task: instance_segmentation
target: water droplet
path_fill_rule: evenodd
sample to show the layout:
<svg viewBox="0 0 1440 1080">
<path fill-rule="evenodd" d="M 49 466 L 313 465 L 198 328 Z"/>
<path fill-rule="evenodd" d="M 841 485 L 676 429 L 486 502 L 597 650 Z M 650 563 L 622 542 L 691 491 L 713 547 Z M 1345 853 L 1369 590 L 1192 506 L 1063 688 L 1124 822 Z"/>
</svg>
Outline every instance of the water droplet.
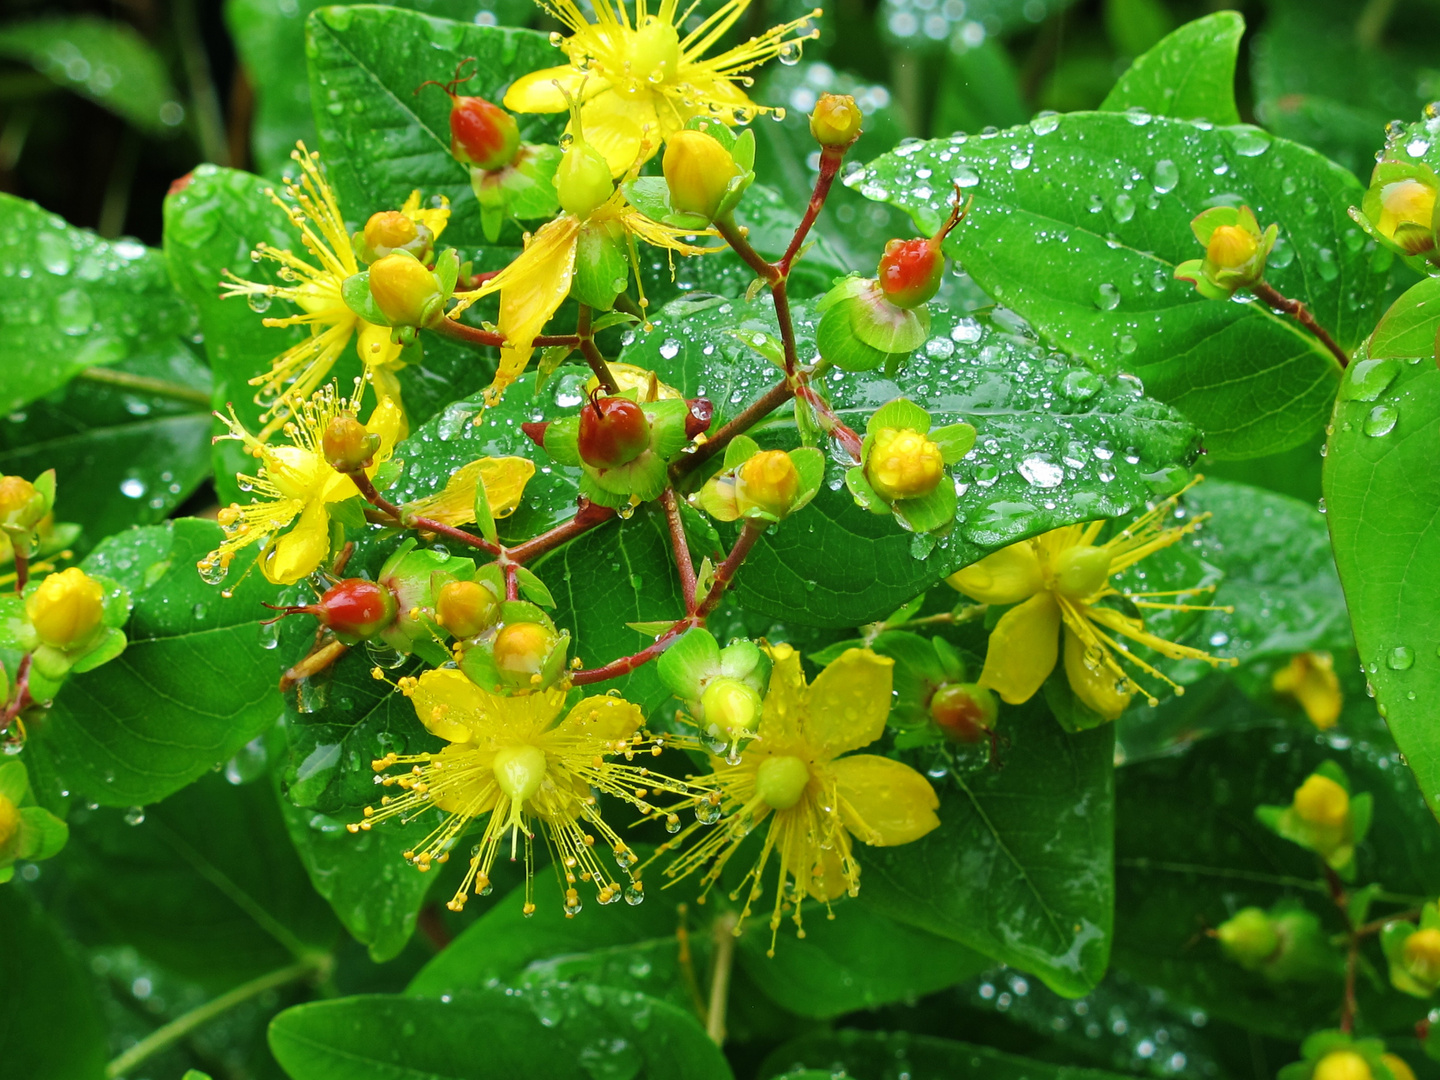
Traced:
<svg viewBox="0 0 1440 1080">
<path fill-rule="evenodd" d="M 1180 177 L 1178 167 L 1171 159 L 1161 159 L 1155 163 L 1152 172 L 1152 183 L 1156 192 L 1160 194 L 1167 194 L 1174 190 L 1178 184 Z"/>
<path fill-rule="evenodd" d="M 1135 211 L 1135 204 L 1133 198 L 1127 193 L 1121 192 L 1112 200 L 1112 215 L 1115 221 L 1122 224 L 1128 222 L 1133 218 Z"/>
<path fill-rule="evenodd" d="M 1414 653 L 1408 646 L 1400 645 L 1392 649 L 1386 657 L 1386 666 L 1392 670 L 1403 671 L 1408 669 L 1414 664 Z"/>
<path fill-rule="evenodd" d="M 1037 114 L 1030 122 L 1030 127 L 1035 134 L 1041 136 L 1048 134 L 1056 130 L 1060 124 L 1061 118 L 1057 112 L 1050 110 L 1044 110 Z"/>
<path fill-rule="evenodd" d="M 1077 401 L 1085 401 L 1092 397 L 1099 392 L 1102 386 L 1102 381 L 1094 372 L 1078 368 L 1067 373 L 1061 383 L 1061 390 L 1067 397 Z"/>
<path fill-rule="evenodd" d="M 1270 137 L 1260 129 L 1248 126 L 1241 126 L 1230 129 L 1229 133 L 1231 144 L 1237 153 L 1246 157 L 1255 157 L 1263 154 L 1269 149 L 1271 142 Z"/>
<path fill-rule="evenodd" d="M 146 494 L 147 488 L 143 480 L 136 477 L 128 477 L 120 483 L 120 490 L 122 494 L 131 499 L 140 499 Z"/>
<path fill-rule="evenodd" d="M 1380 405 L 1373 408 L 1364 421 L 1363 428 L 1366 435 L 1376 437 L 1388 435 L 1395 427 L 1398 420 L 1398 411 L 1395 407 L 1387 405 Z"/>
<path fill-rule="evenodd" d="M 132 826 L 136 826 L 142 824 L 145 819 L 145 813 L 143 807 L 139 806 L 132 806 L 125 812 L 124 817 L 125 823 Z"/>
<path fill-rule="evenodd" d="M 264 313 L 271 307 L 272 299 L 268 293 L 256 291 L 247 294 L 247 302 L 252 311 L 259 313 Z"/>
<path fill-rule="evenodd" d="M 1101 283 L 1096 290 L 1094 301 L 1099 309 L 1108 311 L 1113 310 L 1119 306 L 1121 298 L 1119 292 L 1112 283 Z"/>
</svg>

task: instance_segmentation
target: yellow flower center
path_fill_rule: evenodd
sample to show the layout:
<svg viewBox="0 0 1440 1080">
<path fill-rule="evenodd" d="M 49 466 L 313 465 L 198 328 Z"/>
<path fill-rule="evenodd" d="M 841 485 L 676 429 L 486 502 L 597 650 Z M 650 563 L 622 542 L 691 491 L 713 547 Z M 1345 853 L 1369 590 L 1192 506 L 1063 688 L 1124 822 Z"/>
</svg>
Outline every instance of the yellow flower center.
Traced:
<svg viewBox="0 0 1440 1080">
<path fill-rule="evenodd" d="M 531 622 L 519 622 L 504 627 L 497 635 L 493 645 L 494 660 L 501 674 L 511 680 L 528 681 L 542 672 L 546 661 L 556 642 L 555 636 L 546 626 Z"/>
<path fill-rule="evenodd" d="M 1440 981 L 1440 929 L 1430 928 L 1418 930 L 1407 937 L 1403 946 L 1403 957 L 1406 970 L 1417 979 L 1428 982 Z"/>
<path fill-rule="evenodd" d="M 42 641 L 56 648 L 65 649 L 85 642 L 102 622 L 104 591 L 100 584 L 89 577 L 78 567 L 72 567 L 62 572 L 48 576 L 26 600 L 26 612 L 31 624 Z"/>
<path fill-rule="evenodd" d="M 1051 568 L 1053 589 L 1061 595 L 1071 600 L 1083 600 L 1096 594 L 1108 581 L 1111 565 L 1111 554 L 1106 548 L 1079 545 L 1062 550 L 1055 559 Z"/>
<path fill-rule="evenodd" d="M 1382 207 L 1387 221 L 1381 220 L 1380 229 L 1392 238 L 1397 226 L 1409 224 L 1430 227 L 1436 198 L 1436 190 L 1413 178 L 1385 185 L 1382 189 L 1381 196 Z"/>
<path fill-rule="evenodd" d="M 756 777 L 756 794 L 773 810 L 786 810 L 792 808 L 800 801 L 810 780 L 809 768 L 801 758 L 789 755 L 766 757 L 758 767 Z"/>
<path fill-rule="evenodd" d="M 1349 795 L 1341 785 L 1324 776 L 1311 775 L 1294 794 L 1293 809 L 1301 820 L 1311 825 L 1325 827 L 1338 827 L 1346 821 L 1349 813 Z"/>
<path fill-rule="evenodd" d="M 514 803 L 522 803 L 534 796 L 543 782 L 546 771 L 546 757 L 544 751 L 533 745 L 526 745 L 504 747 L 496 753 L 493 764 L 493 771 L 498 788 Z"/>
<path fill-rule="evenodd" d="M 940 447 L 922 434 L 910 428 L 901 429 L 885 428 L 877 434 L 866 465 L 866 476 L 875 492 L 887 500 L 921 497 L 929 494 L 937 488 L 944 474 L 944 464 Z"/>
<path fill-rule="evenodd" d="M 736 474 L 740 484 L 739 496 L 742 503 L 750 505 L 780 517 L 788 512 L 799 490 L 800 476 L 787 452 L 776 450 L 758 452 L 742 464 Z"/>
<path fill-rule="evenodd" d="M 681 54 L 678 30 L 674 25 L 652 15 L 639 30 L 634 31 L 625 73 L 610 73 L 612 77 L 621 76 L 616 87 L 629 96 L 637 96 L 676 78 L 681 62 Z"/>
<path fill-rule="evenodd" d="M 722 677 L 714 680 L 702 692 L 700 701 L 705 721 L 726 732 L 748 732 L 754 730 L 759 721 L 762 704 L 758 693 L 750 686 L 735 679 Z"/>
<path fill-rule="evenodd" d="M 1255 255 L 1258 249 L 1257 238 L 1247 230 L 1238 226 L 1226 225 L 1217 227 L 1212 234 L 1206 252 L 1209 262 L 1217 268 L 1225 270 L 1237 270 L 1246 265 Z"/>
<path fill-rule="evenodd" d="M 19 809 L 13 801 L 4 795 L 0 795 L 0 853 L 3 853 L 12 839 L 19 832 L 20 820 Z"/>
<path fill-rule="evenodd" d="M 1312 1076 L 1312 1080 L 1372 1080 L 1373 1075 L 1367 1063 L 1361 1055 L 1351 1050 L 1334 1050 L 1319 1061 Z"/>
</svg>

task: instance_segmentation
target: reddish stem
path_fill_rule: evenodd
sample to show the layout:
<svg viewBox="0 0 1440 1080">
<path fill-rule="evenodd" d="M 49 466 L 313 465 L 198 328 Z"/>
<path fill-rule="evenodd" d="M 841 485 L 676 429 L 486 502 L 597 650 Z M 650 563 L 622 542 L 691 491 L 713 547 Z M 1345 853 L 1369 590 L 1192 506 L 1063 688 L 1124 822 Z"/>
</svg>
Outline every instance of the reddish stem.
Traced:
<svg viewBox="0 0 1440 1080">
<path fill-rule="evenodd" d="M 28 556 L 20 550 L 18 543 L 12 546 L 16 578 L 15 585 L 16 594 L 22 593 L 27 584 L 29 571 Z"/>
<path fill-rule="evenodd" d="M 498 558 L 504 552 L 503 548 L 481 537 L 476 536 L 456 527 L 425 517 L 412 517 L 407 520 L 409 525 L 418 530 L 430 532 L 484 551 Z"/>
<path fill-rule="evenodd" d="M 1342 370 L 1348 365 L 1349 357 L 1324 328 L 1318 324 L 1309 310 L 1303 302 L 1286 298 L 1265 281 L 1261 281 L 1252 287 L 1256 296 L 1273 309 L 1291 315 L 1319 339 L 1336 358 Z"/>
<path fill-rule="evenodd" d="M 1337 873 L 1326 863 L 1321 861 L 1324 877 L 1332 901 L 1336 904 L 1346 928 L 1347 942 L 1345 984 L 1340 1017 L 1340 1030 L 1348 1035 L 1353 1033 L 1356 1008 L 1356 972 L 1360 939 L 1349 913 L 1348 903 L 1349 897 Z"/>
<path fill-rule="evenodd" d="M 24 653 L 17 668 L 16 683 L 17 694 L 13 702 L 8 703 L 0 719 L 0 734 L 7 732 L 16 717 L 33 702 L 29 691 L 28 682 L 32 659 L 31 653 Z"/>
<path fill-rule="evenodd" d="M 735 224 L 733 217 L 728 216 L 713 222 L 715 229 L 743 261 L 755 271 L 758 276 L 772 286 L 782 278 L 780 270 L 757 252 L 749 242 L 745 232 Z"/>
<path fill-rule="evenodd" d="M 726 446 L 734 436 L 741 434 L 793 396 L 794 392 L 788 380 L 782 380 L 726 424 L 705 442 L 700 444 L 693 453 L 685 455 L 671 467 L 672 478 L 682 477 L 703 463 Z"/>
<path fill-rule="evenodd" d="M 704 620 L 717 608 L 726 590 L 767 525 L 746 520 L 736 541 L 725 561 L 716 569 L 712 585 L 696 612 L 697 618 Z"/>
<path fill-rule="evenodd" d="M 504 568 L 506 595 L 507 600 L 514 601 L 519 599 L 518 571 L 518 564 L 506 561 Z"/>
<path fill-rule="evenodd" d="M 678 499 L 673 488 L 667 487 L 661 497 L 667 520 L 674 555 L 681 582 L 682 594 L 687 614 L 694 614 L 696 607 L 696 576 L 680 512 Z"/>
<path fill-rule="evenodd" d="M 827 198 L 834 180 L 838 174 L 847 147 L 841 148 L 822 148 L 819 172 L 812 195 L 804 215 L 789 246 L 777 265 L 782 275 L 788 275 L 796 257 Z"/>
<path fill-rule="evenodd" d="M 477 346 L 502 347 L 506 344 L 506 338 L 501 334 L 469 326 L 454 319 L 446 318 L 430 328 L 442 336 Z M 578 335 L 540 335 L 533 340 L 532 345 L 537 348 L 561 345 L 574 347 L 580 344 Z"/>
<path fill-rule="evenodd" d="M 391 515 L 398 525 L 403 522 L 403 515 L 398 507 L 383 497 L 374 486 L 368 475 L 362 469 L 345 473 L 355 484 L 360 493 L 370 504 Z"/>
<path fill-rule="evenodd" d="M 822 429 L 838 441 L 856 464 L 860 462 L 863 442 L 860 436 L 839 418 L 830 405 L 805 382 L 795 394 L 814 409 Z"/>
<path fill-rule="evenodd" d="M 527 562 L 590 530 L 615 516 L 615 511 L 582 498 L 575 517 L 548 531 L 505 552 L 507 559 L 518 564 Z"/>
<path fill-rule="evenodd" d="M 579 310 L 577 325 L 577 334 L 581 351 L 604 392 L 608 395 L 619 394 L 619 387 L 603 355 L 595 344 L 592 328 L 592 315 L 590 306 L 581 304 Z"/>
</svg>

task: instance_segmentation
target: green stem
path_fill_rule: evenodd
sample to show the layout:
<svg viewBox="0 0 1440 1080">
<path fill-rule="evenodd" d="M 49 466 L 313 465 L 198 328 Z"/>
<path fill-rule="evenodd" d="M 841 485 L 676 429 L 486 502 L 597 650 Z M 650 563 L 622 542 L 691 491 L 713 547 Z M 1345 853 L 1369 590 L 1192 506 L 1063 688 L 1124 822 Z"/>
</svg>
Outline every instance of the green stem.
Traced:
<svg viewBox="0 0 1440 1080">
<path fill-rule="evenodd" d="M 322 976 L 329 963 L 328 955 L 307 959 L 261 976 L 237 987 L 161 1027 L 109 1062 L 104 1073 L 108 1080 L 118 1080 L 150 1058 L 177 1043 L 194 1031 L 239 1005 L 268 991 L 318 975 Z"/>
<path fill-rule="evenodd" d="M 726 1018 L 730 980 L 734 954 L 736 917 L 732 912 L 717 917 L 712 927 L 714 950 L 711 986 L 706 1021 L 707 1034 L 719 1046 L 723 1046 L 726 1036 Z"/>
<path fill-rule="evenodd" d="M 176 0 L 172 9 L 176 33 L 190 94 L 190 101 L 197 138 L 205 161 L 224 166 L 230 165 L 229 151 L 222 111 L 201 34 L 194 0 Z"/>
<path fill-rule="evenodd" d="M 201 406 L 208 409 L 211 405 L 211 396 L 207 391 L 101 366 L 96 366 L 81 370 L 75 377 L 116 387 L 135 392 Z"/>
</svg>

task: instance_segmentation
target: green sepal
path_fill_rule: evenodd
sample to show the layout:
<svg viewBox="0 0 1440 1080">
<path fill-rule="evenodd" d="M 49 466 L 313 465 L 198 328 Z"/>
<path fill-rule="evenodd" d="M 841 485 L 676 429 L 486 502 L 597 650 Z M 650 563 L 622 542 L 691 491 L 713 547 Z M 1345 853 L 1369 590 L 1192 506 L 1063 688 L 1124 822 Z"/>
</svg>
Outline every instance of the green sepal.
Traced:
<svg viewBox="0 0 1440 1080">
<path fill-rule="evenodd" d="M 520 565 L 517 569 L 517 581 L 521 594 L 534 603 L 544 607 L 555 607 L 555 601 L 550 591 L 536 574 L 526 567 Z"/>
<path fill-rule="evenodd" d="M 576 348 L 571 345 L 560 345 L 543 348 L 536 370 L 534 394 L 537 398 L 555 373 Z M 598 321 L 591 329 L 598 329 Z"/>
<path fill-rule="evenodd" d="M 664 684 L 676 696 L 686 700 L 699 700 L 702 680 L 720 669 L 720 648 L 712 633 L 702 627 L 692 627 L 677 639 L 657 660 L 657 673 Z"/>
<path fill-rule="evenodd" d="M 791 505 L 789 513 L 793 513 L 804 507 L 815 497 L 824 481 L 825 465 L 825 455 L 820 449 L 812 447 L 802 447 L 788 452 L 799 476 L 800 483 L 796 497 Z"/>
<path fill-rule="evenodd" d="M 942 459 L 946 465 L 956 464 L 966 456 L 974 446 L 977 436 L 977 430 L 969 423 L 962 422 L 933 429 L 927 435 L 941 450 Z"/>
<path fill-rule="evenodd" d="M 626 199 L 633 207 L 652 220 L 663 221 L 673 213 L 669 200 L 668 185 L 663 176 L 647 176 L 636 178 L 622 186 Z M 707 222 L 699 227 L 704 228 Z"/>
<path fill-rule="evenodd" d="M 112 627 L 105 627 L 103 631 L 93 643 L 76 656 L 70 668 L 76 674 L 88 672 L 121 655 L 127 646 L 126 636 L 122 630 Z"/>
<path fill-rule="evenodd" d="M 475 495 L 473 505 L 473 511 L 475 522 L 485 539 L 494 544 L 498 544 L 498 532 L 485 484 L 481 482 L 475 484 Z"/>
<path fill-rule="evenodd" d="M 68 824 L 41 806 L 28 806 L 19 811 L 20 820 L 19 839 L 16 854 L 16 858 L 38 861 L 50 858 L 59 853 L 68 841 Z"/>
<path fill-rule="evenodd" d="M 894 399 L 884 404 L 871 416 L 866 425 L 867 435 L 873 435 L 886 428 L 899 429 L 910 429 L 922 434 L 928 434 L 932 422 L 929 413 L 922 407 L 903 397 Z"/>
<path fill-rule="evenodd" d="M 347 307 L 355 314 L 366 321 L 378 326 L 387 326 L 391 325 L 376 303 L 370 290 L 369 281 L 369 270 L 367 269 L 346 278 L 341 286 L 341 296 Z"/>
<path fill-rule="evenodd" d="M 723 469 L 727 471 L 737 468 L 759 452 L 760 448 L 758 443 L 751 437 L 741 434 L 734 437 L 727 446 L 723 463 Z"/>
<path fill-rule="evenodd" d="M 1406 970 L 1403 953 L 1406 942 L 1417 931 L 1417 927 L 1407 921 L 1396 921 L 1388 923 L 1381 931 L 1380 940 L 1382 950 L 1387 959 L 1391 985 L 1402 993 L 1422 999 L 1430 997 L 1436 989 L 1436 984 L 1419 981 Z M 1426 910 L 1434 906 L 1426 904 Z"/>
<path fill-rule="evenodd" d="M 325 510 L 331 521 L 350 528 L 363 529 L 368 525 L 364 509 L 370 504 L 361 496 L 357 495 L 350 498 L 326 503 Z"/>
<path fill-rule="evenodd" d="M 30 787 L 27 770 L 24 761 L 12 760 L 0 763 L 0 795 L 18 806 L 26 799 Z"/>
<path fill-rule="evenodd" d="M 23 598 L 13 594 L 0 595 L 0 649 L 11 649 L 21 652 L 29 652 L 38 645 L 38 638 L 26 615 L 25 606 Z"/>
<path fill-rule="evenodd" d="M 655 620 L 651 621 L 644 621 L 628 622 L 624 624 L 629 628 L 647 636 L 657 638 L 669 630 L 674 624 L 674 620 Z"/>
<path fill-rule="evenodd" d="M 620 222 L 614 219 L 601 222 L 587 222 L 578 232 L 570 294 L 576 301 L 599 311 L 608 311 L 613 307 L 617 297 L 628 285 L 630 268 L 624 230 Z"/>
<path fill-rule="evenodd" d="M 549 422 L 545 429 L 543 440 L 544 449 L 557 463 L 578 468 L 582 463 L 578 447 L 578 434 L 579 420 L 578 416 L 569 416 Z"/>
<path fill-rule="evenodd" d="M 502 692 L 507 688 L 494 661 L 492 651 L 483 645 L 477 645 L 466 650 L 460 660 L 458 668 L 476 685 L 487 692 L 494 693 Z"/>
<path fill-rule="evenodd" d="M 930 492 L 923 496 L 894 500 L 893 510 L 902 523 L 913 532 L 920 533 L 935 531 L 953 522 L 958 503 L 954 485 L 948 476 L 942 476 L 939 484 Z"/>
<path fill-rule="evenodd" d="M 877 515 L 887 515 L 892 513 L 891 507 L 870 485 L 862 466 L 856 466 L 848 469 L 845 475 L 846 486 L 859 506 Z"/>
<path fill-rule="evenodd" d="M 642 501 L 647 501 L 657 498 L 668 484 L 668 466 L 666 461 L 652 449 L 647 449 L 632 461 L 622 466 L 606 469 L 597 469 L 587 464 L 582 464 L 582 470 L 595 486 L 613 496 L 633 497 Z"/>
<path fill-rule="evenodd" d="M 559 147 L 551 144 L 527 144 L 522 147 L 515 160 L 503 170 L 487 171 L 476 166 L 470 166 L 471 185 L 481 208 L 482 226 L 487 242 L 493 244 L 499 239 L 504 220 L 511 219 L 522 222 L 553 217 L 559 208 L 554 179 L 563 154 Z"/>
<path fill-rule="evenodd" d="M 1230 291 L 1216 286 L 1205 276 L 1202 259 L 1189 259 L 1177 265 L 1173 275 L 1175 279 L 1191 283 L 1199 293 L 1207 299 L 1216 300 L 1228 299 L 1231 295 Z"/>
</svg>

